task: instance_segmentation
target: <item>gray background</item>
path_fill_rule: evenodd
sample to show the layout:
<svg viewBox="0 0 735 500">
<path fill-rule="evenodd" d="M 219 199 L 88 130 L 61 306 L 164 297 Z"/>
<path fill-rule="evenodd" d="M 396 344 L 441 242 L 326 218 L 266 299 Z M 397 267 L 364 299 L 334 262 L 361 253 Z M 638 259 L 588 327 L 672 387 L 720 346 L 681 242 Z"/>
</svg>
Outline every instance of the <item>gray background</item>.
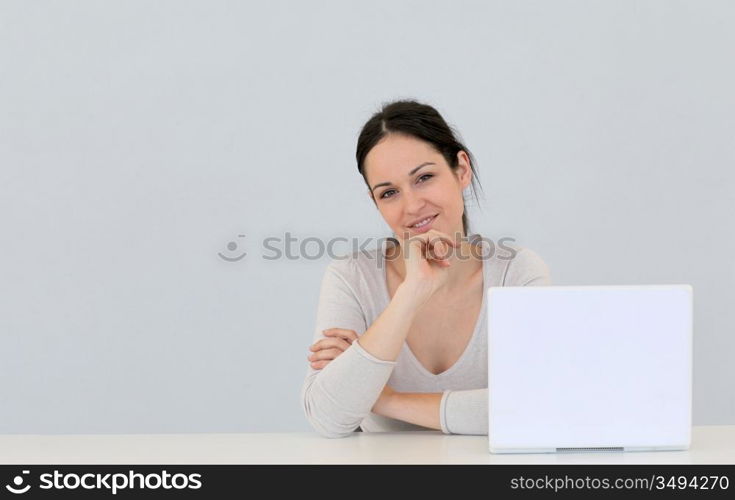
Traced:
<svg viewBox="0 0 735 500">
<path fill-rule="evenodd" d="M 266 260 L 262 240 L 267 237 L 380 239 L 390 231 L 368 198 L 353 156 L 359 128 L 383 101 L 408 96 L 433 104 L 458 131 L 476 157 L 485 197 L 469 207 L 472 229 L 490 238 L 510 237 L 539 253 L 550 266 L 554 284 L 624 284 L 691 283 L 695 291 L 694 424 L 735 424 L 734 326 L 735 242 L 732 226 L 735 203 L 735 4 L 725 1 L 503 1 L 242 2 L 238 1 L 0 2 L 0 347 L 1 433 L 124 433 L 309 431 L 298 400 L 313 332 L 319 284 L 329 258 Z M 217 252 L 232 256 L 244 249 L 249 254 L 238 262 L 224 262 Z"/>
</svg>

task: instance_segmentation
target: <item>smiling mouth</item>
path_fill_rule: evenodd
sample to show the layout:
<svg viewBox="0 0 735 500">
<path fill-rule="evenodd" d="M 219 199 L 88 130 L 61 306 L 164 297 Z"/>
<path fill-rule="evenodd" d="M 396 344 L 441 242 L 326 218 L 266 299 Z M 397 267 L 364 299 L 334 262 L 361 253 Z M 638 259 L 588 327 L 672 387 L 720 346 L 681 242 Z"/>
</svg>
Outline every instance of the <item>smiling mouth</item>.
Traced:
<svg viewBox="0 0 735 500">
<path fill-rule="evenodd" d="M 418 227 L 415 225 L 408 226 L 408 228 L 413 229 L 419 229 L 429 224 L 436 218 L 438 214 L 436 214 L 427 219 L 425 219 L 426 221 L 425 223 Z"/>
</svg>

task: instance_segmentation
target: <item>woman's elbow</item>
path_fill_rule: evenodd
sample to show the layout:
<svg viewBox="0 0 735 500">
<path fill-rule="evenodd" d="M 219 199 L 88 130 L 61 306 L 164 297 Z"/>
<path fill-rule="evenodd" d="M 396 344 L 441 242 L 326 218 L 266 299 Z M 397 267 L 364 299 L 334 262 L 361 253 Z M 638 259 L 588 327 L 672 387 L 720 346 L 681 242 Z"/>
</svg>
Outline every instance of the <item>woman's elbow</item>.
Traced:
<svg viewBox="0 0 735 500">
<path fill-rule="evenodd" d="M 348 437 L 354 433 L 359 427 L 359 423 L 349 422 L 335 422 L 328 413 L 322 409 L 321 411 L 310 401 L 307 393 L 302 400 L 302 409 L 307 420 L 316 433 L 323 437 L 332 439 Z"/>
<path fill-rule="evenodd" d="M 356 429 L 345 431 L 337 431 L 331 430 L 317 426 L 313 424 L 311 425 L 319 435 L 325 438 L 334 439 L 349 437 L 354 433 Z"/>
<path fill-rule="evenodd" d="M 316 433 L 323 437 L 333 439 L 348 437 L 356 431 L 359 425 L 355 426 L 347 424 L 340 424 L 328 421 L 324 416 L 318 417 L 312 413 L 307 411 L 305 406 L 305 415 L 309 423 Z"/>
</svg>

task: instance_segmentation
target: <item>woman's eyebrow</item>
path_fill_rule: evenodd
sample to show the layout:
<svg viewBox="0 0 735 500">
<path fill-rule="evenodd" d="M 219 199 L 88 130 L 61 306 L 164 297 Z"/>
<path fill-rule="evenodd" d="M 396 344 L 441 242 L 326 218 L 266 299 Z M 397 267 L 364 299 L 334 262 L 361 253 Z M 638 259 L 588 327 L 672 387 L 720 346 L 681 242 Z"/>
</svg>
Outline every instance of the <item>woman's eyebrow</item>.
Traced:
<svg viewBox="0 0 735 500">
<path fill-rule="evenodd" d="M 434 165 L 434 163 L 432 162 L 426 162 L 411 170 L 408 174 L 409 177 L 423 167 L 429 165 Z M 372 191 L 373 191 L 377 188 L 383 186 L 388 186 L 392 184 L 389 182 L 382 182 L 384 183 L 380 183 L 373 186 Z"/>
</svg>

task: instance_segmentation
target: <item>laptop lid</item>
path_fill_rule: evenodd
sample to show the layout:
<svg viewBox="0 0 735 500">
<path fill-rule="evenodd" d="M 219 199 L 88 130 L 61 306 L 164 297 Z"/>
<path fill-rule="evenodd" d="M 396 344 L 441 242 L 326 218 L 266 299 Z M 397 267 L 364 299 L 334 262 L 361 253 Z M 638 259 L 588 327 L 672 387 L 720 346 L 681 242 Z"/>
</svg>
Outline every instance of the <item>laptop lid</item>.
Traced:
<svg viewBox="0 0 735 500">
<path fill-rule="evenodd" d="M 630 451 L 686 449 L 690 446 L 692 399 L 692 286 L 682 285 L 488 287 L 488 356 L 489 444 L 491 453 L 521 453 L 579 451 Z"/>
</svg>

